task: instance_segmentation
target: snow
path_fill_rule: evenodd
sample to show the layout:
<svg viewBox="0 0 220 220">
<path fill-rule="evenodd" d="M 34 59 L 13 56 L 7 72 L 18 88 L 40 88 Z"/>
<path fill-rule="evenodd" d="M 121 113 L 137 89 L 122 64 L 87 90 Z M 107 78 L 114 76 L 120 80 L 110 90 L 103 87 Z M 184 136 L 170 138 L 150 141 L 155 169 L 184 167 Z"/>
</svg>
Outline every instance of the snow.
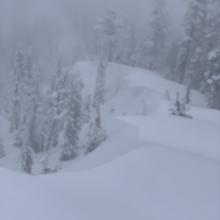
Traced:
<svg viewBox="0 0 220 220">
<path fill-rule="evenodd" d="M 113 63 L 110 63 L 107 69 L 106 88 L 106 98 L 107 102 L 105 106 L 105 110 L 109 112 L 112 107 L 116 109 L 116 115 L 124 115 L 122 114 L 130 115 L 139 115 L 144 113 L 148 114 L 153 112 L 157 109 L 160 104 L 164 99 L 167 90 L 173 100 L 176 96 L 177 91 L 178 93 L 179 91 L 180 97 L 185 97 L 186 91 L 186 87 L 177 83 L 164 79 L 156 73 L 138 68 L 134 68 L 126 66 Z M 84 97 L 93 94 L 96 79 L 96 75 L 98 63 L 92 62 L 80 62 L 72 68 L 71 72 L 74 73 L 76 69 L 80 71 L 84 84 Z M 192 105 L 195 106 L 204 107 L 206 104 L 203 96 L 198 92 L 193 90 L 191 100 L 192 98 Z"/>
<path fill-rule="evenodd" d="M 33 177 L 11 172 L 4 169 L 0 169 L 1 182 L 0 196 L 1 212 L 1 219 L 8 220 L 20 219 L 45 220 L 74 219 L 83 220 L 124 219 L 128 220 L 139 219 L 166 219 L 195 220 L 193 219 L 205 220 L 209 219 L 218 220 L 220 216 L 219 203 L 220 205 L 220 183 L 219 164 L 193 155 L 188 155 L 169 149 L 158 148 L 153 146 L 143 146 L 107 164 L 94 169 L 81 172 L 71 173 L 67 172 L 54 175 Z"/>
<path fill-rule="evenodd" d="M 198 154 L 202 156 L 208 157 L 213 159 L 220 160 L 220 149 L 219 145 L 220 141 L 220 112 L 218 112 L 218 117 L 216 117 L 215 122 L 208 121 L 207 116 L 212 118 L 213 110 L 207 110 L 203 112 L 196 109 L 192 110 L 193 120 L 179 117 L 175 117 L 167 114 L 168 108 L 163 114 L 160 110 L 154 114 L 147 117 L 140 116 L 126 117 L 120 117 L 127 122 L 135 125 L 139 130 L 139 138 L 142 139 L 148 143 L 155 145 L 165 146 L 176 149 L 189 152 Z M 197 111 L 200 113 L 197 116 Z"/>
<path fill-rule="evenodd" d="M 75 219 L 80 220 L 144 220 L 148 219 L 161 220 L 220 220 L 220 150 L 219 146 L 220 140 L 220 112 L 204 108 L 205 104 L 203 96 L 192 90 L 192 102 L 189 114 L 193 116 L 193 120 L 169 115 L 168 110 L 170 103 L 164 99 L 167 89 L 173 99 L 177 91 L 184 97 L 187 88 L 178 84 L 164 79 L 155 73 L 139 69 L 116 64 L 109 64 L 107 74 L 107 102 L 102 110 L 104 124 L 108 134 L 108 139 L 95 151 L 89 155 L 80 157 L 73 161 L 63 163 L 61 172 L 50 175 L 29 176 L 15 171 L 19 171 L 19 151 L 12 148 L 12 138 L 9 132 L 9 124 L 5 117 L 0 116 L 0 137 L 6 147 L 8 156 L 0 160 L 0 177 L 1 181 L 0 188 L 0 220 L 58 220 L 62 219 L 69 220 Z M 84 90 L 85 96 L 92 94 L 94 87 L 97 64 L 90 62 L 79 62 L 75 68 L 79 69 L 85 83 Z M 39 161 L 43 158 L 41 154 L 34 160 Z"/>
</svg>

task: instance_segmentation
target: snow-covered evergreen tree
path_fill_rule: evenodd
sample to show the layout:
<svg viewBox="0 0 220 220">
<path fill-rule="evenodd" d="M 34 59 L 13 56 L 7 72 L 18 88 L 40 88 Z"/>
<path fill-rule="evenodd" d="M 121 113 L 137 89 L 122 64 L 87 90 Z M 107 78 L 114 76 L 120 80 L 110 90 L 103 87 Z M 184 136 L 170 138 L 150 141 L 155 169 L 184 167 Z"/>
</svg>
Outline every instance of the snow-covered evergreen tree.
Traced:
<svg viewBox="0 0 220 220">
<path fill-rule="evenodd" d="M 74 158 L 78 155 L 79 143 L 79 134 L 81 129 L 82 123 L 82 93 L 81 95 L 83 85 L 78 72 L 74 72 L 76 73 L 71 77 L 71 81 L 69 86 L 69 90 L 67 111 L 65 116 L 64 135 L 64 140 L 62 153 L 61 158 L 61 160 L 69 160 Z"/>
<path fill-rule="evenodd" d="M 27 121 L 27 115 L 23 115 L 21 122 L 20 128 L 16 134 L 15 141 L 15 146 L 19 147 L 20 148 L 21 156 L 21 167 L 24 172 L 28 174 L 30 174 L 32 173 L 33 159 L 31 147 L 30 143 L 29 132 L 28 128 L 29 129 Z"/>
<path fill-rule="evenodd" d="M 220 109 L 220 49 L 215 49 L 217 50 L 212 51 L 209 56 L 209 59 L 207 71 L 205 74 L 205 80 L 204 89 L 207 96 L 208 102 L 208 103 L 211 108 Z"/>
<path fill-rule="evenodd" d="M 100 54 L 100 56 L 97 71 L 96 87 L 95 98 L 95 103 L 97 100 L 99 104 L 104 104 L 105 100 L 105 84 L 106 72 L 108 61 L 111 61 L 113 58 L 114 49 L 113 47 L 115 39 L 114 39 L 116 34 L 118 30 L 117 16 L 115 12 L 111 10 L 109 10 L 104 18 L 98 20 L 97 28 L 99 31 L 101 35 Z M 95 105 L 97 104 L 96 102 Z"/>
<path fill-rule="evenodd" d="M 98 68 L 95 88 L 94 101 L 94 106 L 97 108 L 101 107 L 99 106 L 105 103 L 105 78 L 106 66 L 106 62 L 100 62 Z"/>
<path fill-rule="evenodd" d="M 20 51 L 16 53 L 16 55 L 14 69 L 14 84 L 13 101 L 12 105 L 11 122 L 11 132 L 17 131 L 19 129 L 21 117 L 21 110 L 22 112 L 21 106 L 22 104 L 23 82 L 25 75 L 26 69 L 25 58 L 24 54 Z"/>
<path fill-rule="evenodd" d="M 209 19 L 208 31 L 208 35 L 207 54 L 206 71 L 204 75 L 202 90 L 206 95 L 208 104 L 211 108 L 215 108 L 218 109 L 220 108 L 219 93 L 219 75 L 220 63 L 219 65 L 220 59 L 220 37 L 219 39 L 220 33 L 220 2 L 217 0 L 213 0 L 211 1 L 210 2 L 210 11 L 208 19 Z"/>
<path fill-rule="evenodd" d="M 88 125 L 87 141 L 85 145 L 85 153 L 87 154 L 93 151 L 100 146 L 101 143 L 106 140 L 107 136 L 107 135 L 103 127 L 102 128 L 102 123 L 100 113 L 96 108 L 93 108 L 91 111 L 91 117 L 89 122 Z"/>
<path fill-rule="evenodd" d="M 179 38 L 175 37 L 174 36 L 171 40 L 167 49 L 167 52 L 165 61 L 167 66 L 167 71 L 168 69 L 166 76 L 169 79 L 173 81 L 178 81 L 179 76 L 176 75 L 176 63 L 178 59 L 177 58 L 178 53 L 179 49 Z"/>
<path fill-rule="evenodd" d="M 33 160 L 31 151 L 28 146 L 24 146 L 22 149 L 21 153 L 22 155 L 22 168 L 25 173 L 30 174 L 32 173 Z"/>
<path fill-rule="evenodd" d="M 17 147 L 22 147 L 24 143 L 25 138 L 26 127 L 25 129 L 26 123 L 26 119 L 27 115 L 25 114 L 26 102 L 26 98 L 25 100 L 26 95 L 25 91 L 27 91 L 26 88 L 25 84 L 27 75 L 27 59 L 23 52 L 17 52 L 16 56 L 14 74 L 14 86 L 13 103 L 12 107 L 11 126 L 11 131 L 15 131 L 15 135 L 14 146 Z"/>
<path fill-rule="evenodd" d="M 186 78 L 186 74 L 190 61 L 190 46 L 191 42 L 189 38 L 187 36 L 186 38 L 182 40 L 179 44 L 179 48 L 177 56 L 175 71 L 175 80 L 180 83 L 183 84 L 185 82 Z"/>
<path fill-rule="evenodd" d="M 165 59 L 165 51 L 167 42 L 168 26 L 168 20 L 166 10 L 166 1 L 164 0 L 157 0 L 153 2 L 153 10 L 152 19 L 150 23 L 150 27 L 149 29 L 147 42 L 148 46 L 147 45 L 148 53 L 148 57 L 144 58 L 149 61 L 148 62 L 148 68 L 152 70 L 161 70 L 164 65 Z"/>
<path fill-rule="evenodd" d="M 45 150 L 49 150 L 56 147 L 61 144 L 60 143 L 59 137 L 60 133 L 63 128 L 63 123 L 67 107 L 68 107 L 68 100 L 69 96 L 68 91 L 68 86 L 69 84 L 67 74 L 63 69 L 61 62 L 59 61 L 57 65 L 57 70 L 54 82 L 53 82 L 51 90 L 49 93 L 49 102 L 46 103 L 46 108 L 45 129 L 47 130 L 47 134 L 45 136 Z"/>
<path fill-rule="evenodd" d="M 14 94 L 13 110 L 11 120 L 11 125 L 12 131 L 15 131 L 14 138 L 14 146 L 20 148 L 21 152 L 21 165 L 23 170 L 27 173 L 31 174 L 31 168 L 33 163 L 31 150 L 37 153 L 41 151 L 41 140 L 39 135 L 40 127 L 38 123 L 39 115 L 38 109 L 39 99 L 39 86 L 36 72 L 34 68 L 32 58 L 23 53 L 19 52 L 16 56 L 15 75 L 14 85 L 15 89 Z"/>
<path fill-rule="evenodd" d="M 39 124 L 41 115 L 40 116 L 41 112 L 39 112 L 40 95 L 39 92 L 39 81 L 37 71 L 35 71 L 33 64 L 32 58 L 28 56 L 27 63 L 27 76 L 25 82 L 25 86 L 26 88 L 24 96 L 26 97 L 25 100 L 25 105 L 24 109 L 26 116 L 26 120 L 27 118 L 26 124 L 28 131 L 28 137 L 29 145 L 34 152 L 37 153 L 42 152 L 42 146 L 40 138 L 41 124 Z"/>
<path fill-rule="evenodd" d="M 92 106 L 92 100 L 90 95 L 88 95 L 87 97 L 86 95 L 85 101 L 83 105 L 83 123 L 88 123 L 90 120 L 92 116 L 91 114 L 92 108 L 91 110 Z"/>
<path fill-rule="evenodd" d="M 101 107 L 105 102 L 105 82 L 107 65 L 110 57 L 111 57 L 110 52 L 110 46 L 112 38 L 116 33 L 117 32 L 116 17 L 116 13 L 113 11 L 108 11 L 108 12 L 105 18 L 99 20 L 98 27 L 101 32 L 103 37 L 102 41 L 101 52 L 100 60 L 98 66 L 96 78 L 95 91 L 94 93 L 93 106 L 96 112 L 97 117 L 96 118 L 96 122 L 99 128 L 100 126 L 101 128 L 101 110 L 100 112 Z"/>
<path fill-rule="evenodd" d="M 185 35 L 184 39 L 181 43 L 178 57 L 177 62 L 176 70 L 176 74 L 179 75 L 179 82 L 184 83 L 191 87 L 200 88 L 201 84 L 204 79 L 204 74 L 206 67 L 207 62 L 208 44 L 208 38 L 209 14 L 210 2 L 207 0 L 192 0 L 189 5 L 188 10 L 186 14 L 184 23 L 185 25 Z"/>
<path fill-rule="evenodd" d="M 188 118 L 192 118 L 193 117 L 187 114 L 188 108 L 184 99 L 180 99 L 179 93 L 177 93 L 175 102 L 173 104 L 172 108 L 169 109 L 169 110 L 172 115 L 184 117 Z"/>
<path fill-rule="evenodd" d="M 48 143 L 49 143 L 49 139 L 51 132 L 52 123 L 54 119 L 54 99 L 51 94 L 52 93 L 47 93 L 40 104 L 39 109 L 39 111 L 41 115 L 40 122 L 41 126 L 40 139 L 41 139 L 42 151 L 45 152 L 49 150 L 50 146 Z"/>
<path fill-rule="evenodd" d="M 187 86 L 186 90 L 185 99 L 185 103 L 188 104 L 191 102 L 191 90 L 190 86 Z"/>
<path fill-rule="evenodd" d="M 149 38 L 147 30 L 145 29 L 146 30 L 142 30 L 141 35 L 142 36 L 137 43 L 136 52 L 136 65 L 139 67 L 147 69 L 150 69 L 150 60 L 148 59 L 149 55 Z"/>
<path fill-rule="evenodd" d="M 121 25 L 117 15 L 115 11 L 111 10 L 108 10 L 104 18 L 100 18 L 98 21 L 97 28 L 100 33 L 101 41 L 101 45 L 100 51 L 101 49 L 101 55 L 102 59 L 104 59 L 108 61 L 115 61 L 117 58 L 117 52 L 118 48 L 116 48 L 120 45 L 117 45 L 118 41 L 117 36 L 118 38 L 118 34 L 121 28 Z"/>
<path fill-rule="evenodd" d="M 20 124 L 19 128 L 15 134 L 14 139 L 14 147 L 21 148 L 23 147 L 25 140 L 25 134 L 26 136 L 25 131 L 25 118 L 24 115 L 21 119 L 21 126 Z"/>
<path fill-rule="evenodd" d="M 219 47 L 220 43 L 219 34 L 220 36 L 220 1 L 218 0 L 209 0 L 209 8 L 208 25 L 208 37 L 207 35 L 208 43 L 208 54 L 212 51 Z"/>
<path fill-rule="evenodd" d="M 137 46 L 136 31 L 134 25 L 131 24 L 127 22 L 123 22 L 121 21 L 117 23 L 116 24 L 116 31 L 112 38 L 114 39 L 114 47 L 110 46 L 111 50 L 110 51 L 111 55 L 109 61 L 128 65 L 133 66 L 135 66 L 137 61 L 137 55 L 136 50 L 137 52 Z"/>
<path fill-rule="evenodd" d="M 124 24 L 121 29 L 121 39 L 120 43 L 121 47 L 119 47 L 120 49 L 120 62 L 127 65 L 131 66 L 135 66 L 137 62 L 137 45 L 138 41 L 136 35 L 136 31 L 134 25 L 133 25 L 129 23 L 124 23 Z"/>
<path fill-rule="evenodd" d="M 96 120 L 92 120 L 89 125 L 88 139 L 86 149 L 86 154 L 91 152 L 93 151 L 100 146 L 101 143 L 106 140 L 107 137 L 105 132 L 103 128 L 98 127 L 98 122 L 97 124 Z"/>
</svg>

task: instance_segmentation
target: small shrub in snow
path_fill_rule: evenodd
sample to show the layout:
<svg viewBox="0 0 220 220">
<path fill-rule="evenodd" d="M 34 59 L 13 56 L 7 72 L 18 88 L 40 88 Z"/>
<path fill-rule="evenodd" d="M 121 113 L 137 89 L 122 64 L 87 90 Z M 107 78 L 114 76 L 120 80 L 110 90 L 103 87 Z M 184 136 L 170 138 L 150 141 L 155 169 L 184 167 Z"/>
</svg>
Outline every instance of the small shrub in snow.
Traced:
<svg viewBox="0 0 220 220">
<path fill-rule="evenodd" d="M 174 103 L 172 108 L 170 108 L 170 113 L 173 115 L 184 117 L 191 118 L 193 117 L 187 114 L 188 109 L 185 101 L 181 100 L 180 101 L 179 94 L 178 92 L 177 94 L 176 101 Z"/>
</svg>

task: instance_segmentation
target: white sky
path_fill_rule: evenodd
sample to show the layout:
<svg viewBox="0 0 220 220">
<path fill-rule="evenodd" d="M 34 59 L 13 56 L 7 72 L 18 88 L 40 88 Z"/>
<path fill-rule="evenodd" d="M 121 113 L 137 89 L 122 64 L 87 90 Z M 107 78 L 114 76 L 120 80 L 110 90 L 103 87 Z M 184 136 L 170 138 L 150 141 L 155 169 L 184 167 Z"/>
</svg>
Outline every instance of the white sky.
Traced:
<svg viewBox="0 0 220 220">
<path fill-rule="evenodd" d="M 0 32 L 4 32 L 13 27 L 14 23 L 31 24 L 38 20 L 42 18 L 47 17 L 53 21 L 60 22 L 68 21 L 70 17 L 77 25 L 82 26 L 86 24 L 94 23 L 97 17 L 99 17 L 105 10 L 110 8 L 115 10 L 124 18 L 132 21 L 141 25 L 147 23 L 149 16 L 152 0 L 0 0 Z M 180 25 L 188 0 L 167 0 L 168 4 L 169 13 L 171 14 L 171 20 L 176 26 Z"/>
</svg>

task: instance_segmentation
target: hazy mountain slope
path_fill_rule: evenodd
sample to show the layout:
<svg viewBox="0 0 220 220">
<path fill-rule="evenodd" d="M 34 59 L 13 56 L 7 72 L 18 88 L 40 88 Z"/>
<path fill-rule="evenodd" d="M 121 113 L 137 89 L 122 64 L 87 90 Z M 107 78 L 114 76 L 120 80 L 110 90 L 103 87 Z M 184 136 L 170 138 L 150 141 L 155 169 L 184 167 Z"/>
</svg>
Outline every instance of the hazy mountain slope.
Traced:
<svg viewBox="0 0 220 220">
<path fill-rule="evenodd" d="M 117 151 L 112 147 L 105 153 L 106 157 L 102 156 L 95 164 L 100 164 L 105 162 L 105 158 L 108 157 L 108 161 L 117 158 L 117 154 L 122 154 L 134 147 L 125 147 L 131 138 L 130 137 L 132 130 L 137 130 L 137 128 L 122 123 L 116 120 L 117 116 L 129 116 L 146 115 L 153 114 L 158 108 L 163 100 L 164 102 L 166 90 L 169 91 L 171 98 L 175 98 L 177 92 L 184 97 L 187 89 L 181 85 L 164 79 L 156 73 L 137 68 L 134 68 L 118 64 L 110 63 L 108 66 L 106 76 L 106 103 L 102 110 L 105 126 L 108 131 L 109 138 L 107 143 L 103 143 L 112 146 L 121 145 L 121 148 L 117 146 Z M 1 119 L 0 128 L 0 136 L 2 139 L 8 153 L 8 156 L 0 161 L 0 165 L 16 170 L 20 170 L 20 152 L 11 147 L 13 144 L 11 135 L 9 131 L 9 123 L 7 119 L 0 115 Z M 75 71 L 79 71 L 84 83 L 83 94 L 84 97 L 89 96 L 93 97 L 96 78 L 97 66 L 98 64 L 94 62 L 79 62 L 69 70 L 70 74 L 74 73 Z M 201 106 L 205 105 L 204 100 L 202 95 L 195 91 L 192 91 L 192 105 Z M 42 156 L 40 155 L 35 158 L 36 172 L 40 172 L 38 166 L 41 164 Z M 122 135 L 125 138 L 117 138 Z M 91 163 L 90 166 L 94 166 Z"/>
<path fill-rule="evenodd" d="M 21 219 L 26 220 L 58 220 L 62 219 L 93 220 L 144 220 L 148 219 L 163 220 L 218 220 L 220 216 L 220 153 L 219 149 L 220 117 L 220 112 L 202 108 L 204 104 L 203 97 L 193 90 L 192 105 L 190 112 L 194 119 L 181 118 L 169 115 L 169 104 L 163 96 L 167 88 L 173 98 L 177 90 L 182 94 L 185 94 L 185 88 L 175 83 L 163 79 L 155 73 L 110 63 L 107 75 L 107 102 L 102 110 L 105 125 L 108 135 L 108 140 L 101 145 L 97 150 L 90 154 L 64 164 L 61 172 L 53 175 L 39 176 L 29 176 L 11 171 L 4 168 L 0 168 L 1 185 L 0 190 L 0 219 L 7 220 Z M 19 170 L 19 152 L 11 148 L 11 138 L 8 131 L 9 127 L 8 121 L 1 115 L 0 133 L 4 143 L 7 147 L 8 156 L 0 160 L 0 166 Z M 85 83 L 84 90 L 84 95 L 92 94 L 94 88 L 96 64 L 89 62 L 83 62 L 74 67 L 80 70 Z"/>
<path fill-rule="evenodd" d="M 110 107 L 114 107 L 118 115 L 122 114 L 135 115 L 146 113 L 146 114 L 151 113 L 159 106 L 160 102 L 164 100 L 165 96 L 166 90 L 168 90 L 172 99 L 176 99 L 176 94 L 178 91 L 181 97 L 185 97 L 186 91 L 186 87 L 177 83 L 167 80 L 163 78 L 157 73 L 137 68 L 134 68 L 118 64 L 110 63 L 107 70 L 106 76 L 106 99 L 107 101 L 106 106 L 107 110 L 112 108 Z M 80 71 L 85 83 L 85 87 L 84 90 L 85 94 L 92 94 L 94 90 L 94 86 L 96 77 L 97 67 L 98 64 L 93 62 L 79 62 L 72 70 L 73 73 L 76 68 Z M 204 97 L 196 91 L 192 91 L 192 105 L 199 106 L 205 106 Z"/>
</svg>

